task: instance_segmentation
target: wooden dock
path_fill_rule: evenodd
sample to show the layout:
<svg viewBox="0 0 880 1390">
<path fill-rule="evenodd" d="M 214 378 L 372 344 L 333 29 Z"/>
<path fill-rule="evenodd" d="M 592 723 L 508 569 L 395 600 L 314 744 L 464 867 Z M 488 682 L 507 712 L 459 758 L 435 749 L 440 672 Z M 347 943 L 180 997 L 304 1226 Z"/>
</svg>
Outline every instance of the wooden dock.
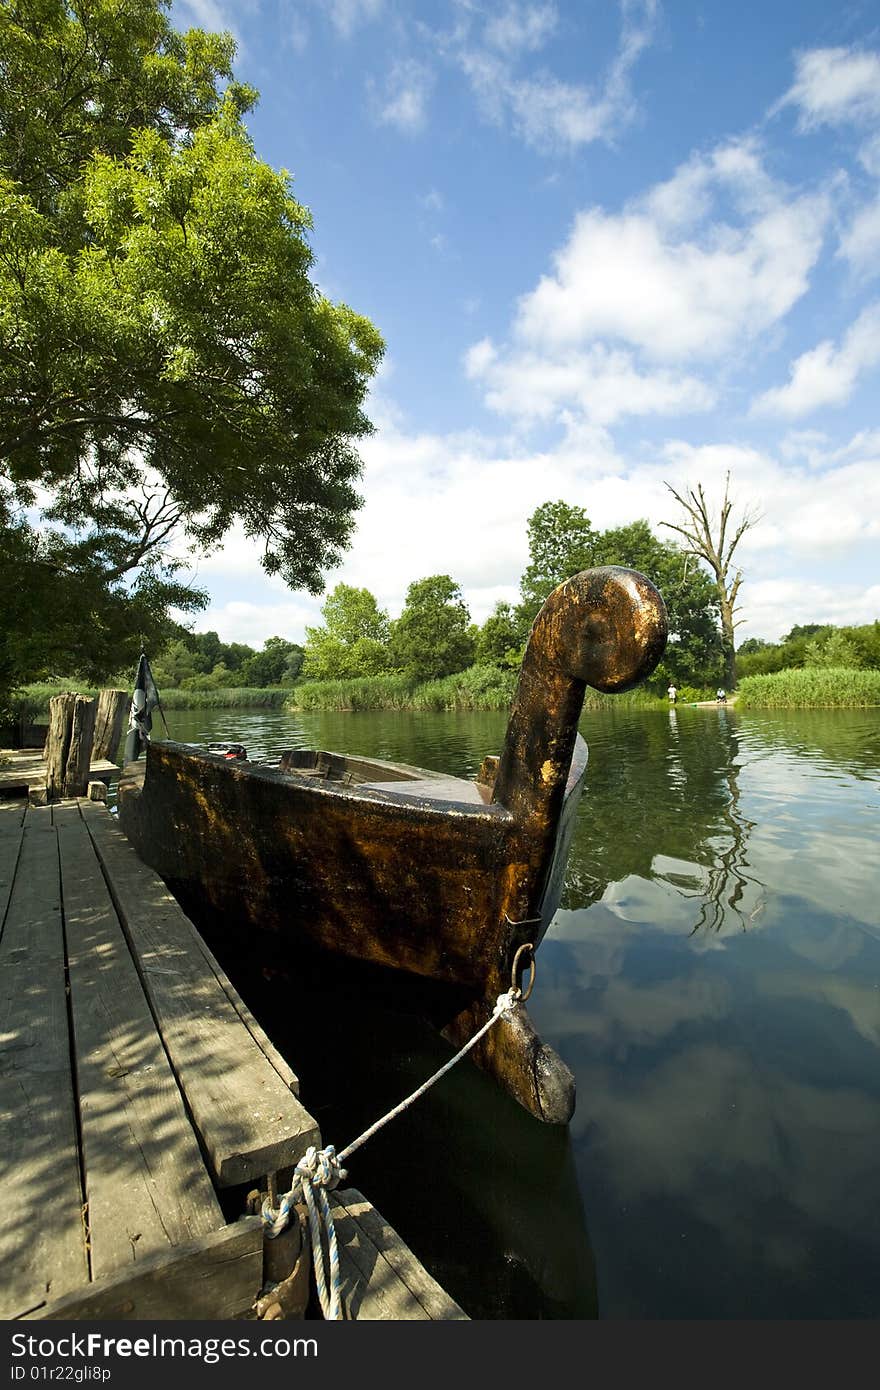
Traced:
<svg viewBox="0 0 880 1390">
<path fill-rule="evenodd" d="M 5 1199 L 0 1217 L 0 1318 L 249 1318 L 267 1284 L 262 1218 L 248 1214 L 248 1192 L 276 1174 L 280 1191 L 306 1147 L 322 1144 L 318 1126 L 299 1101 L 297 1078 L 254 1019 L 200 936 L 156 874 L 140 861 L 104 804 L 82 799 L 41 807 L 20 796 L 0 801 L 0 1171 Z M 335 1192 L 346 1318 L 462 1318 L 466 1317 L 360 1192 Z"/>
<path fill-rule="evenodd" d="M 11 794 L 27 795 L 34 804 L 46 804 L 47 765 L 43 749 L 24 749 L 19 750 L 0 750 L 0 796 Z M 118 764 L 106 759 L 91 760 L 89 775 L 94 780 L 109 782 L 119 776 L 120 770 Z"/>
</svg>

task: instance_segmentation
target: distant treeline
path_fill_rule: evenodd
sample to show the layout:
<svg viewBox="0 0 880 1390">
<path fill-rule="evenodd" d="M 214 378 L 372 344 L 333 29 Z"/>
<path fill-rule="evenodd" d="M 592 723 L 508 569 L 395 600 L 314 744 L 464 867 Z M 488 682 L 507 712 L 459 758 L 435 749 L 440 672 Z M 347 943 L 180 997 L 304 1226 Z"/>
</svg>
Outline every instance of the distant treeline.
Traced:
<svg viewBox="0 0 880 1390">
<path fill-rule="evenodd" d="M 159 691 L 172 688 L 196 692 L 213 692 L 238 688 L 257 690 L 292 686 L 300 674 L 305 648 L 278 636 L 268 638 L 260 651 L 241 643 L 223 643 L 216 632 L 192 633 L 181 630 L 180 634 L 151 656 L 151 668 Z"/>
<path fill-rule="evenodd" d="M 880 621 L 860 626 L 842 626 L 810 624 L 796 626 L 776 644 L 759 639 L 748 639 L 739 646 L 736 655 L 738 681 L 748 676 L 768 675 L 791 669 L 812 668 L 832 668 L 854 670 L 880 670 Z"/>
</svg>

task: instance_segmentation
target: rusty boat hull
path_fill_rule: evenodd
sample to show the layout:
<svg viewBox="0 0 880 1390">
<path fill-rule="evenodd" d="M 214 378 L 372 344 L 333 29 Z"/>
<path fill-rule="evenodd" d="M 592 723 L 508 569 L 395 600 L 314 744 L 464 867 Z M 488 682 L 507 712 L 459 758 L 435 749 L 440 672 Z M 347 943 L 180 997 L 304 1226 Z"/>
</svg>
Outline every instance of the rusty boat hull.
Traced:
<svg viewBox="0 0 880 1390">
<path fill-rule="evenodd" d="M 361 961 L 435 984 L 452 1001 L 441 1025 L 449 1040 L 460 1046 L 487 1020 L 499 995 L 510 988 L 515 962 L 530 961 L 556 910 L 587 765 L 587 748 L 577 731 L 586 682 L 607 690 L 628 689 L 652 669 L 666 644 L 666 617 L 661 597 L 643 575 L 610 567 L 577 575 L 551 594 L 532 628 L 501 754 L 486 759 L 473 782 L 402 764 L 350 757 L 324 750 L 290 750 L 275 767 L 226 757 L 172 742 L 152 742 L 144 763 L 127 764 L 119 785 L 119 823 L 142 857 L 180 894 L 238 924 L 240 931 L 271 932 L 293 947 L 307 943 L 335 956 Z M 522 1001 L 474 1048 L 473 1058 L 540 1120 L 566 1124 L 574 1109 L 574 1079 L 564 1062 L 538 1037 Z"/>
</svg>

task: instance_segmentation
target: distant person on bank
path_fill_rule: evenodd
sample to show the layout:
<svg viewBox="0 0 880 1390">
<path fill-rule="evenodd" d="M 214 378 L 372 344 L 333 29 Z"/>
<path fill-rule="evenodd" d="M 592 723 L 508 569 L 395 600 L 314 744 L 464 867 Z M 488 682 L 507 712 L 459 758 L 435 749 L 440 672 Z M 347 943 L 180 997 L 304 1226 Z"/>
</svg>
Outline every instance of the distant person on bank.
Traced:
<svg viewBox="0 0 880 1390">
<path fill-rule="evenodd" d="M 667 692 L 670 703 L 675 704 L 677 697 L 677 688 L 670 682 Z"/>
</svg>

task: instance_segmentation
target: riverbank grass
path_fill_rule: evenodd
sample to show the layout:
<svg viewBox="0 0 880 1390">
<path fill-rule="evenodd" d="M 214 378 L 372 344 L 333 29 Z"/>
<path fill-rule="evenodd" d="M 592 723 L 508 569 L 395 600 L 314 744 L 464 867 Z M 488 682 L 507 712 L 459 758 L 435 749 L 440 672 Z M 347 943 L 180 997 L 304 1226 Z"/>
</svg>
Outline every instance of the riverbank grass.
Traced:
<svg viewBox="0 0 880 1390">
<path fill-rule="evenodd" d="M 291 686 L 263 688 L 240 687 L 198 691 L 172 688 L 160 689 L 159 694 L 163 710 L 243 708 L 283 708 L 291 695 Z M 26 722 L 40 722 L 48 717 L 49 700 L 54 696 L 73 689 L 79 694 L 94 698 L 99 690 L 74 682 L 29 685 L 20 690 L 13 704 L 14 718 L 24 718 Z"/>
<path fill-rule="evenodd" d="M 737 690 L 739 708 L 750 709 L 795 708 L 846 708 L 880 706 L 880 671 L 863 669 L 806 667 L 786 669 L 775 674 L 747 676 L 740 681 Z"/>
</svg>

